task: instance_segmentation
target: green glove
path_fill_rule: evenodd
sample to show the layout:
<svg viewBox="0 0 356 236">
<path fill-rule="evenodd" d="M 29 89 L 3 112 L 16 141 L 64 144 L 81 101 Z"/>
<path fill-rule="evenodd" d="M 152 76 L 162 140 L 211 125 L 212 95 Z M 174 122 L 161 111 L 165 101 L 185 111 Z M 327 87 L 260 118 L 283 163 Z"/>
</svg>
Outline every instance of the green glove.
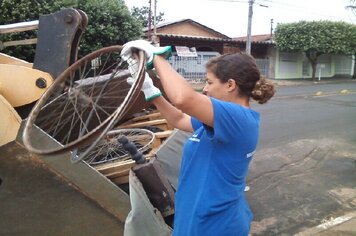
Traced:
<svg viewBox="0 0 356 236">
<path fill-rule="evenodd" d="M 156 47 L 149 43 L 148 41 L 144 40 L 134 40 L 136 41 L 131 41 L 123 45 L 123 50 L 122 48 L 121 55 L 122 59 L 126 61 L 130 58 L 132 57 L 132 52 L 133 48 L 141 50 L 145 52 L 147 58 L 147 62 L 146 67 L 149 70 L 153 69 L 153 60 L 155 55 L 161 55 L 165 57 L 167 59 L 171 56 L 171 52 L 172 50 L 171 46 L 160 47 Z"/>
</svg>

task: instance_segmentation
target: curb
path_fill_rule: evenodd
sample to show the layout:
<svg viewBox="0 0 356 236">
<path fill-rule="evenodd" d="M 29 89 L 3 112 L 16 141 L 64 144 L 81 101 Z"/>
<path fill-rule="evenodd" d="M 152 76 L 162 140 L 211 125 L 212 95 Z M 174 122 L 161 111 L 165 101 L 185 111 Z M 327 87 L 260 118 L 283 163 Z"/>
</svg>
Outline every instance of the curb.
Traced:
<svg viewBox="0 0 356 236">
<path fill-rule="evenodd" d="M 347 222 L 354 221 L 356 222 L 356 211 L 353 212 L 351 212 L 345 215 L 330 219 L 325 221 L 321 224 L 312 228 L 306 230 L 295 235 L 296 236 L 306 236 L 320 234 L 321 236 L 323 232 L 334 231 L 336 235 L 337 230 L 333 230 L 334 228 L 343 224 Z M 356 224 L 352 224 L 355 225 L 355 233 L 356 231 Z"/>
<path fill-rule="evenodd" d="M 304 80 L 297 79 L 293 80 L 284 80 L 272 79 L 273 84 L 277 86 L 291 86 L 310 85 L 329 84 L 349 83 L 356 83 L 356 79 L 331 79 L 318 81 Z"/>
</svg>

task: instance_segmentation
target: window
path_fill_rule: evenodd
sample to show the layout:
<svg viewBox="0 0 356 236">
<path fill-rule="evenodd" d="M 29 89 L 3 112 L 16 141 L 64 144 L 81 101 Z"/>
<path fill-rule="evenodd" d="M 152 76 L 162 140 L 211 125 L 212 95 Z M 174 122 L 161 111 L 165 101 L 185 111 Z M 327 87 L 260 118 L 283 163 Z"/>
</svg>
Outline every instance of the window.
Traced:
<svg viewBox="0 0 356 236">
<path fill-rule="evenodd" d="M 280 61 L 285 62 L 297 62 L 298 56 L 298 54 L 297 53 L 281 52 L 279 57 Z"/>
<path fill-rule="evenodd" d="M 302 67 L 303 71 L 303 76 L 309 76 L 310 74 L 310 64 L 308 60 L 304 60 L 303 63 L 303 69 Z"/>
</svg>

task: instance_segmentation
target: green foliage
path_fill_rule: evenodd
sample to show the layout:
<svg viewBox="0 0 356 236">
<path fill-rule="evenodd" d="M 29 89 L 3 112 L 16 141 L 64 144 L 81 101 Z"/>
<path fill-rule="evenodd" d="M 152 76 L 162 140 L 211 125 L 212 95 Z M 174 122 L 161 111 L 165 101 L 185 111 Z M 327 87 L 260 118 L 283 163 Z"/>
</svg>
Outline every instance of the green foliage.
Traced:
<svg viewBox="0 0 356 236">
<path fill-rule="evenodd" d="M 302 21 L 297 23 L 279 24 L 278 25 L 275 32 L 274 39 L 279 49 L 283 51 L 313 51 L 322 54 L 339 54 L 352 55 L 356 53 L 356 25 L 350 24 L 343 22 L 319 21 L 310 22 Z"/>
<path fill-rule="evenodd" d="M 275 31 L 274 39 L 279 50 L 284 51 L 304 51 L 312 66 L 313 70 L 312 78 L 315 79 L 315 71 L 318 57 L 323 54 L 331 54 L 352 55 L 356 55 L 356 25 L 343 22 L 321 21 L 315 21 L 309 22 L 305 21 L 301 21 L 296 23 L 278 24 Z"/>
<path fill-rule="evenodd" d="M 80 57 L 102 47 L 118 44 L 123 44 L 128 41 L 139 38 L 142 33 L 142 26 L 130 13 L 123 0 L 34 0 L 18 0 L 15 5 L 13 0 L 2 0 L 0 3 L 0 8 L 2 12 L 0 16 L 0 25 L 35 20 L 37 20 L 41 15 L 53 13 L 62 9 L 70 7 L 82 10 L 88 15 L 89 21 L 86 30 L 80 43 L 79 56 Z M 1 52 L 29 61 L 33 61 L 35 50 L 35 46 L 19 46 L 6 48 Z M 0 41 L 6 41 L 23 39 L 36 37 L 36 32 L 25 32 L 23 33 L 0 35 Z"/>
<path fill-rule="evenodd" d="M 134 17 L 141 22 L 143 27 L 148 27 L 149 11 L 149 7 L 145 6 L 144 6 L 140 8 L 138 7 L 133 7 L 131 10 L 133 18 Z M 164 21 L 164 13 L 160 12 L 156 16 L 156 24 L 160 22 Z M 151 23 L 153 26 L 154 18 L 153 13 L 151 13 Z"/>
<path fill-rule="evenodd" d="M 142 33 L 142 27 L 129 12 L 127 7 L 122 0 L 108 0 L 104 1 L 100 0 L 78 0 L 76 5 L 71 7 L 82 10 L 87 13 L 89 19 L 89 23 L 82 42 L 80 49 L 85 54 L 105 46 L 108 46 L 118 44 L 122 45 L 122 44 L 133 39 L 138 39 Z"/>
<path fill-rule="evenodd" d="M 52 1 L 28 1 L 24 0 L 15 2 L 11 0 L 2 0 L 0 3 L 1 14 L 0 15 L 0 25 L 22 22 L 26 21 L 37 20 L 40 15 L 49 14 L 52 10 L 55 11 L 59 10 L 61 8 L 59 6 L 51 3 Z M 25 45 L 27 46 L 5 48 L 2 52 L 16 57 L 22 59 L 33 61 L 35 52 L 35 45 Z M 36 37 L 36 31 L 29 31 L 27 32 L 0 35 L 0 41 L 6 41 L 19 40 Z"/>
</svg>

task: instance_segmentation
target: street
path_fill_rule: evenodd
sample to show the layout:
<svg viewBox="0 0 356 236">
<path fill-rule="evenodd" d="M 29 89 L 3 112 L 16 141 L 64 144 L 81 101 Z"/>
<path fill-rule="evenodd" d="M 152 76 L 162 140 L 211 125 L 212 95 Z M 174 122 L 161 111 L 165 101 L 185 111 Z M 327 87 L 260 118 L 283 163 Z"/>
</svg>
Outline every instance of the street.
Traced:
<svg viewBox="0 0 356 236">
<path fill-rule="evenodd" d="M 251 232 L 254 235 L 289 235 L 298 233 L 326 222 L 331 219 L 353 212 L 356 206 L 356 83 L 351 81 L 346 83 L 313 84 L 294 86 L 278 86 L 276 96 L 265 105 L 253 104 L 252 107 L 261 113 L 261 130 L 260 141 L 257 152 L 252 162 L 247 182 L 250 188 L 246 195 L 249 201 L 255 217 Z"/>
<path fill-rule="evenodd" d="M 333 139 L 340 138 L 356 142 L 356 83 L 350 83 L 346 84 L 328 84 L 301 86 L 279 87 L 274 98 L 265 105 L 254 104 L 252 107 L 261 113 L 261 133 L 260 148 L 270 147 L 288 142 L 306 138 L 317 139 L 329 137 Z M 346 89 L 349 90 L 350 94 L 342 94 L 339 92 Z M 318 92 L 323 92 L 322 96 L 314 96 Z"/>
</svg>

